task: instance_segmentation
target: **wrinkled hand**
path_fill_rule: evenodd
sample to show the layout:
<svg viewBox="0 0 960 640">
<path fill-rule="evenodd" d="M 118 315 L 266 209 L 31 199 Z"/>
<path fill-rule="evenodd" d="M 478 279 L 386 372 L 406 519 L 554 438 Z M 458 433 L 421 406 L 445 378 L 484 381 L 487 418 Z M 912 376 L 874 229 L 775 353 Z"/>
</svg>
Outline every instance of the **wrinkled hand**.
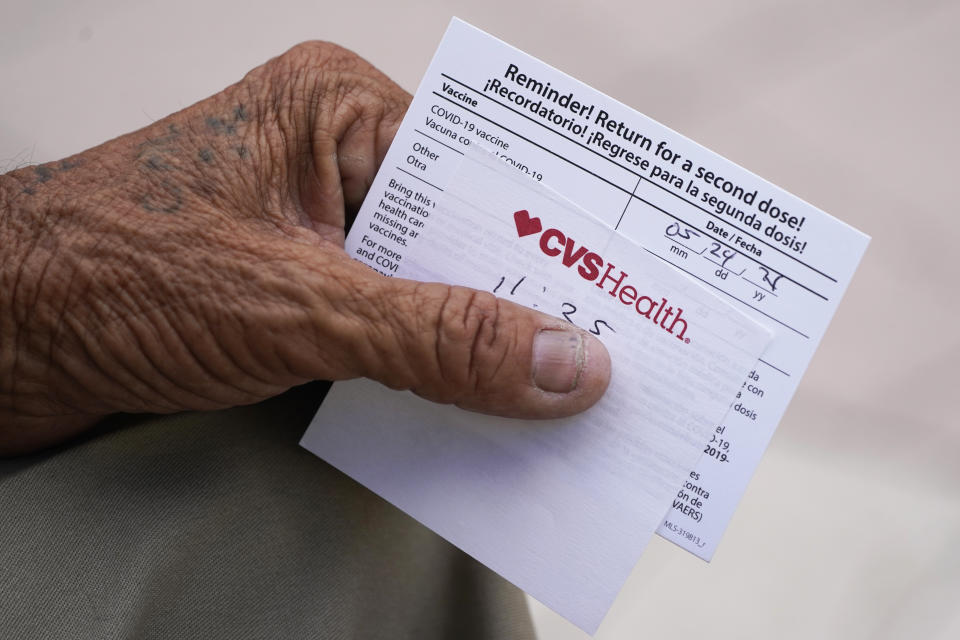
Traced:
<svg viewBox="0 0 960 640">
<path fill-rule="evenodd" d="M 609 377 L 609 356 L 597 340 L 568 324 L 471 289 L 385 278 L 349 258 L 343 250 L 345 215 L 358 209 L 409 103 L 410 96 L 362 59 L 335 45 L 308 42 L 252 71 L 240 83 L 146 128 L 61 161 L 22 169 L 0 177 L 0 452 L 21 452 L 58 442 L 113 412 L 171 412 L 186 409 L 211 409 L 255 402 L 309 380 L 370 377 L 394 389 L 408 389 L 425 398 L 483 412 L 518 417 L 556 417 L 584 410 L 602 395 Z"/>
</svg>

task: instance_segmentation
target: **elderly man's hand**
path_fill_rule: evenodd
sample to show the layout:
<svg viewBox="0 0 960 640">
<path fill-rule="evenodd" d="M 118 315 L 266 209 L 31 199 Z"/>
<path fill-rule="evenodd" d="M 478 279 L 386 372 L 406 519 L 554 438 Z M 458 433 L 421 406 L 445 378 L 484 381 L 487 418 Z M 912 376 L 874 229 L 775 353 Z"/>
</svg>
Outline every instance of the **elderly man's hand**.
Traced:
<svg viewBox="0 0 960 640">
<path fill-rule="evenodd" d="M 597 339 L 563 322 L 474 290 L 385 278 L 349 258 L 343 250 L 345 216 L 359 207 L 409 102 L 409 95 L 359 57 L 335 45 L 309 42 L 250 72 L 240 83 L 151 126 L 62 161 L 22 169 L 0 177 L 0 453 L 24 452 L 62 440 L 112 412 L 171 412 L 186 409 L 212 409 L 258 401 L 307 380 L 367 376 L 396 389 L 408 389 L 425 398 L 478 411 L 516 417 L 556 417 L 580 412 L 601 397 L 609 378 L 609 357 Z"/>
</svg>

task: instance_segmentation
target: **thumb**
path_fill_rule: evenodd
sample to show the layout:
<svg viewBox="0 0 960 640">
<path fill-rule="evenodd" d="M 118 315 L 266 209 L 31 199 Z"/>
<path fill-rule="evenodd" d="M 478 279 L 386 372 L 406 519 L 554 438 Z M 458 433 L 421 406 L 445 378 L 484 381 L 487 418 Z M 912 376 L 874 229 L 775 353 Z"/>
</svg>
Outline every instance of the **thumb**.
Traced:
<svg viewBox="0 0 960 640">
<path fill-rule="evenodd" d="M 604 394 L 610 378 L 610 357 L 605 347 L 594 336 L 562 320 L 526 308 L 487 293 L 467 288 L 384 277 L 368 272 L 361 296 L 350 296 L 349 308 L 342 311 L 363 316 L 362 322 L 350 322 L 350 326 L 365 326 L 366 340 L 353 343 L 361 374 L 396 389 L 408 389 L 430 401 L 451 403 L 468 410 L 516 418 L 552 418 L 573 415 L 591 406 Z"/>
</svg>

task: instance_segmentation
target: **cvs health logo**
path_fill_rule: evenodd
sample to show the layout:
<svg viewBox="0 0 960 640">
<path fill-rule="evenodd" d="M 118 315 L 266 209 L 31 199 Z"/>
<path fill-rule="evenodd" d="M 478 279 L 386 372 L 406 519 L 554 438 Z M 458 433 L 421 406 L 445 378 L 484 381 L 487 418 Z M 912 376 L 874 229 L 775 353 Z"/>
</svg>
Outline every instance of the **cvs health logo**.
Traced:
<svg viewBox="0 0 960 640">
<path fill-rule="evenodd" d="M 685 336 L 689 323 L 682 317 L 683 308 L 671 306 L 666 298 L 662 297 L 656 302 L 653 297 L 641 293 L 633 286 L 625 283 L 629 277 L 627 273 L 617 269 L 614 264 L 607 261 L 599 254 L 578 243 L 555 227 L 544 230 L 540 218 L 531 216 L 527 210 L 518 210 L 513 215 L 517 233 L 520 238 L 539 234 L 539 249 L 549 258 L 559 258 L 566 268 L 575 268 L 580 277 L 589 282 L 596 282 L 595 286 L 605 291 L 625 305 L 632 307 L 640 315 L 648 319 L 661 329 L 687 343 L 691 340 Z"/>
</svg>

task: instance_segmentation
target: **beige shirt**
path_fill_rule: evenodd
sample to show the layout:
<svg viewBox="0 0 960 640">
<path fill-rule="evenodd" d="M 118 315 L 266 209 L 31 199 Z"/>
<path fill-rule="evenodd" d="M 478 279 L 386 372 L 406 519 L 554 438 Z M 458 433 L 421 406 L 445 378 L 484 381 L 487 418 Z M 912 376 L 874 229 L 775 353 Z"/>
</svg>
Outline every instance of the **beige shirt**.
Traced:
<svg viewBox="0 0 960 640">
<path fill-rule="evenodd" d="M 327 387 L 316 382 L 254 406 L 215 412 L 163 416 L 116 416 L 78 442 L 31 457 L 0 461 L 0 629 L 10 638 L 274 638 L 414 638 L 421 640 L 436 638 L 533 638 L 533 631 L 521 592 L 361 486 L 296 445 Z"/>
</svg>

